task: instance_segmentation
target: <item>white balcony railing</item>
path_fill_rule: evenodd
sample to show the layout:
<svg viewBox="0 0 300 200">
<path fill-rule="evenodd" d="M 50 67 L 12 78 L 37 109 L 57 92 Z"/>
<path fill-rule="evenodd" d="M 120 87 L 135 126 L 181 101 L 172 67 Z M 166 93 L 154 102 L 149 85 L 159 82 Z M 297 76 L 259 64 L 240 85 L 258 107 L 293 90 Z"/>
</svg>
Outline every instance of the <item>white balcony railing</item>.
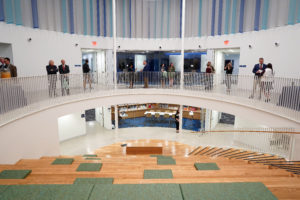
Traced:
<svg viewBox="0 0 300 200">
<path fill-rule="evenodd" d="M 180 82 L 180 73 L 174 72 L 167 73 L 157 72 L 122 72 L 117 74 L 117 84 L 115 85 L 112 76 L 108 74 L 103 75 L 95 74 L 84 75 L 80 74 L 70 74 L 66 76 L 55 75 L 47 76 L 25 77 L 5 79 L 0 79 L 0 125 L 4 124 L 21 116 L 55 105 L 86 98 L 125 93 L 134 94 L 134 90 L 130 88 L 147 91 L 147 87 L 154 89 L 161 89 L 156 91 L 160 91 L 165 94 L 171 93 L 178 95 L 188 93 L 194 96 L 204 97 L 202 96 L 220 97 L 224 100 L 237 102 L 254 106 L 260 109 L 267 109 L 279 115 L 292 119 L 296 121 L 300 121 L 300 79 L 284 78 L 274 78 L 271 80 L 257 79 L 253 76 L 235 75 L 228 76 L 222 75 L 199 73 L 184 73 L 184 80 L 182 85 Z M 252 86 L 257 82 L 256 89 Z"/>
</svg>

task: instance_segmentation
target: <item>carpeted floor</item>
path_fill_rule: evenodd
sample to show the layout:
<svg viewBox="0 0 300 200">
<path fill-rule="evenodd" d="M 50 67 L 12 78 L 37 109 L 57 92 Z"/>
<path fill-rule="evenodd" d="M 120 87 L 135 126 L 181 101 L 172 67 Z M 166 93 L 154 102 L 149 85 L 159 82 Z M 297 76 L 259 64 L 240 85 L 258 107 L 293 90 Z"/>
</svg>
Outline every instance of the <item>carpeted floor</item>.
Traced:
<svg viewBox="0 0 300 200">
<path fill-rule="evenodd" d="M 25 179 L 31 172 L 31 170 L 3 170 L 0 174 L 0 179 Z"/>
<path fill-rule="evenodd" d="M 74 182 L 74 184 L 113 184 L 114 178 L 76 178 Z"/>
<path fill-rule="evenodd" d="M 217 164 L 215 163 L 195 163 L 194 165 L 197 170 L 219 170 L 219 168 Z"/>
<path fill-rule="evenodd" d="M 102 163 L 81 163 L 77 169 L 76 171 L 100 171 L 100 170 L 102 167 Z"/>
<path fill-rule="evenodd" d="M 165 170 L 144 170 L 144 179 L 172 179 L 173 177 L 172 170 L 168 169 L 163 169 Z"/>
<path fill-rule="evenodd" d="M 72 158 L 58 158 L 52 162 L 52 165 L 69 165 L 73 163 L 74 159 Z"/>
<path fill-rule="evenodd" d="M 175 128 L 175 124 L 174 119 L 167 119 L 163 117 L 161 117 L 158 119 L 154 118 L 154 117 L 150 119 L 145 117 L 136 117 L 138 118 L 120 119 L 119 122 L 119 128 L 138 127 L 160 127 Z M 195 120 L 184 118 L 183 119 L 183 129 L 197 131 L 199 131 L 201 127 L 201 121 L 199 120 Z"/>
</svg>

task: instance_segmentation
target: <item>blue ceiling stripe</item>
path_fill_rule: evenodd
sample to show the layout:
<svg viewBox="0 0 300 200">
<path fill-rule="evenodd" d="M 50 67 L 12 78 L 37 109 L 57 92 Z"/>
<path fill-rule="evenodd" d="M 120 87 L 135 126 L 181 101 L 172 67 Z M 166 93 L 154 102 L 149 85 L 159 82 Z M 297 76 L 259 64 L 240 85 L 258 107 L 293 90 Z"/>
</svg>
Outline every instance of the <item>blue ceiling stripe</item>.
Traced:
<svg viewBox="0 0 300 200">
<path fill-rule="evenodd" d="M 37 0 L 31 0 L 32 13 L 33 27 L 34 28 L 39 28 L 38 12 L 37 5 Z"/>
<path fill-rule="evenodd" d="M 14 22 L 13 9 L 12 0 L 5 0 L 5 5 L 4 3 L 5 9 L 5 20 L 7 24 L 13 24 Z"/>
<path fill-rule="evenodd" d="M 256 0 L 255 15 L 254 25 L 254 29 L 255 31 L 259 31 L 259 27 L 260 15 L 261 4 L 261 0 Z"/>
<path fill-rule="evenodd" d="M 107 31 L 106 28 L 106 0 L 103 0 L 103 20 L 104 24 L 103 29 L 104 27 L 103 32 L 104 32 L 104 36 L 105 38 L 107 34 L 106 31 Z"/>
<path fill-rule="evenodd" d="M 132 4 L 131 0 L 129 0 L 129 38 L 133 37 L 132 36 L 132 29 L 131 31 L 132 27 L 132 23 L 131 18 L 132 18 L 132 14 L 131 11 L 132 13 L 131 8 Z"/>
<path fill-rule="evenodd" d="M 263 30 L 267 29 L 268 25 L 268 21 L 269 9 L 269 0 L 264 0 L 263 9 L 262 24 L 262 28 Z"/>
<path fill-rule="evenodd" d="M 167 13 L 168 11 L 167 16 L 167 38 L 169 38 L 169 34 L 170 24 L 170 0 L 168 0 L 168 6 L 167 9 L 168 9 Z"/>
<path fill-rule="evenodd" d="M 67 27 L 67 11 L 66 0 L 62 0 L 61 2 L 62 14 L 62 29 L 64 33 L 67 33 L 68 28 Z"/>
<path fill-rule="evenodd" d="M 125 37 L 126 33 L 126 25 L 125 27 L 126 21 L 126 13 L 125 4 L 125 0 L 123 0 L 123 37 Z"/>
<path fill-rule="evenodd" d="M 84 29 L 84 35 L 87 35 L 87 11 L 86 0 L 83 0 L 83 21 L 84 25 L 83 23 Z"/>
<path fill-rule="evenodd" d="M 21 4 L 20 0 L 16 0 L 14 1 L 15 13 L 15 19 L 16 19 L 15 21 L 16 25 L 23 25 L 22 15 Z"/>
<path fill-rule="evenodd" d="M 202 31 L 202 0 L 199 0 L 199 8 L 198 13 L 199 17 L 198 15 L 199 18 L 198 25 L 198 36 L 201 37 Z"/>
<path fill-rule="evenodd" d="M 162 8 L 161 12 L 162 16 L 161 25 L 161 38 L 163 38 L 163 29 L 164 15 L 164 0 L 162 0 Z"/>
<path fill-rule="evenodd" d="M 148 2 L 148 38 L 150 38 L 150 2 Z"/>
<path fill-rule="evenodd" d="M 225 34 L 229 34 L 229 28 L 230 12 L 230 7 L 231 5 L 230 0 L 226 0 L 225 16 L 225 28 L 224 32 Z"/>
<path fill-rule="evenodd" d="M 240 10 L 239 25 L 239 32 L 241 33 L 243 32 L 244 20 L 244 14 L 245 4 L 245 0 L 241 0 L 240 6 Z"/>
<path fill-rule="evenodd" d="M 74 13 L 73 0 L 70 0 L 68 1 L 69 5 L 69 17 L 70 29 L 70 33 L 73 34 L 74 34 Z"/>
<path fill-rule="evenodd" d="M 182 2 L 183 4 L 182 0 L 180 0 L 180 26 L 179 37 L 182 38 Z"/>
<path fill-rule="evenodd" d="M 90 35 L 94 35 L 94 21 L 93 6 L 93 0 L 90 0 L 90 6 L 89 4 L 90 10 L 89 8 L 90 12 Z"/>
<path fill-rule="evenodd" d="M 157 27 L 156 29 L 157 24 L 156 20 L 157 22 L 157 15 L 156 17 L 157 13 L 157 1 L 155 1 L 154 17 L 155 18 L 154 21 L 154 38 L 156 38 L 156 37 L 157 32 L 156 34 Z"/>
<path fill-rule="evenodd" d="M 100 36 L 101 35 L 100 28 L 100 0 L 97 0 L 96 3 L 96 8 L 97 14 L 96 12 L 97 22 L 97 36 Z"/>
<path fill-rule="evenodd" d="M 297 23 L 300 23 L 300 0 L 298 0 L 298 12 Z"/>
<path fill-rule="evenodd" d="M 237 13 L 237 0 L 233 0 L 232 7 L 232 14 L 231 29 L 231 33 L 236 33 Z"/>
<path fill-rule="evenodd" d="M 216 4 L 216 0 L 213 0 L 212 5 L 212 12 L 211 27 L 211 36 L 214 36 L 215 34 L 215 16 Z"/>
<path fill-rule="evenodd" d="M 291 25 L 295 24 L 296 10 L 297 9 L 296 4 L 297 4 L 296 0 L 290 0 L 289 5 L 289 11 L 288 20 L 288 24 Z"/>
<path fill-rule="evenodd" d="M 0 0 L 0 21 L 5 21 L 4 9 L 3 4 L 3 0 Z"/>
<path fill-rule="evenodd" d="M 218 23 L 218 35 L 222 35 L 222 22 L 223 8 L 223 0 L 219 0 L 219 8 Z"/>
</svg>

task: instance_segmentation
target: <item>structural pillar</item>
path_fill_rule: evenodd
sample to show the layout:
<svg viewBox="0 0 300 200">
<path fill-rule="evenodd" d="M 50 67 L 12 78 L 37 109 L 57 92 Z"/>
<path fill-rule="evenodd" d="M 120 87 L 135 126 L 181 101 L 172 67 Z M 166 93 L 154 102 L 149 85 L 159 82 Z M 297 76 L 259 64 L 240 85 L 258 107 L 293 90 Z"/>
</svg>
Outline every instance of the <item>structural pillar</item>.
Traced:
<svg viewBox="0 0 300 200">
<path fill-rule="evenodd" d="M 113 19 L 113 63 L 114 61 L 113 65 L 114 69 L 113 68 L 114 76 L 114 85 L 116 90 L 117 88 L 117 64 L 116 47 L 117 43 L 116 38 L 116 0 L 112 0 L 112 9 L 113 13 L 112 11 Z"/>
<path fill-rule="evenodd" d="M 118 107 L 116 104 L 114 107 L 115 111 L 114 115 L 115 117 L 115 130 L 118 130 Z"/>
<path fill-rule="evenodd" d="M 180 89 L 183 89 L 184 85 L 184 41 L 185 25 L 185 10 L 186 0 L 182 0 L 182 14 L 181 18 L 182 16 L 181 31 L 181 64 L 182 62 L 180 73 L 181 71 L 180 76 Z M 181 116 L 181 111 L 180 114 Z"/>
<path fill-rule="evenodd" d="M 181 134 L 182 131 L 182 129 L 183 125 L 182 127 L 183 123 L 182 124 L 183 120 L 183 105 L 180 105 L 179 112 L 179 131 Z"/>
</svg>

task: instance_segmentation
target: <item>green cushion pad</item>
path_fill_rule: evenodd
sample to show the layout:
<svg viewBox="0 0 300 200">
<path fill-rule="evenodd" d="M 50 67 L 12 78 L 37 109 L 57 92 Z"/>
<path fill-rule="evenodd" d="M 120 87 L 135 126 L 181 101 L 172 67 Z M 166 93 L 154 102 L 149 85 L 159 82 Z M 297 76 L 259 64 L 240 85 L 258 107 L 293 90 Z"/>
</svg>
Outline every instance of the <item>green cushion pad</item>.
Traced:
<svg viewBox="0 0 300 200">
<path fill-rule="evenodd" d="M 157 159 L 157 164 L 160 165 L 176 165 L 176 163 L 175 159 L 171 158 L 167 158 L 159 157 Z"/>
<path fill-rule="evenodd" d="M 77 169 L 76 171 L 100 171 L 101 167 L 102 167 L 102 163 L 81 163 Z"/>
<path fill-rule="evenodd" d="M 31 170 L 3 170 L 0 174 L 0 179 L 25 179 L 31 172 Z"/>
<path fill-rule="evenodd" d="M 144 179 L 172 179 L 173 177 L 172 170 L 168 169 L 164 170 L 144 170 Z"/>
<path fill-rule="evenodd" d="M 97 157 L 97 155 L 95 154 L 87 154 L 83 155 L 83 157 Z"/>
<path fill-rule="evenodd" d="M 86 158 L 84 159 L 86 160 L 101 160 L 101 158 L 88 157 Z"/>
<path fill-rule="evenodd" d="M 266 188 L 264 184 L 260 183 L 252 182 L 254 183 L 212 183 L 190 184 L 180 184 L 181 189 L 182 193 L 183 199 L 188 200 L 208 199 L 213 200 L 276 200 L 277 198 Z"/>
<path fill-rule="evenodd" d="M 0 196 L 0 200 L 88 200 L 88 199 L 93 187 L 93 185 L 12 185 L 14 186 L 9 186 Z"/>
<path fill-rule="evenodd" d="M 114 200 L 171 200 L 182 200 L 182 197 L 179 185 L 177 184 L 125 184 L 127 185 L 119 184 L 112 185 L 95 185 L 95 186 L 90 196 L 89 200 L 97 200 L 101 199 Z"/>
<path fill-rule="evenodd" d="M 220 170 L 216 163 L 195 163 L 194 165 L 197 170 Z"/>
<path fill-rule="evenodd" d="M 76 178 L 76 181 L 75 179 L 74 184 L 113 184 L 114 178 Z"/>
<path fill-rule="evenodd" d="M 73 163 L 74 159 L 72 158 L 58 158 L 52 162 L 52 165 L 69 165 Z"/>
<path fill-rule="evenodd" d="M 174 158 L 171 156 L 157 155 L 150 155 L 150 157 L 164 158 Z"/>
<path fill-rule="evenodd" d="M 9 186 L 7 185 L 0 185 L 0 194 L 5 191 L 5 189 Z"/>
</svg>

